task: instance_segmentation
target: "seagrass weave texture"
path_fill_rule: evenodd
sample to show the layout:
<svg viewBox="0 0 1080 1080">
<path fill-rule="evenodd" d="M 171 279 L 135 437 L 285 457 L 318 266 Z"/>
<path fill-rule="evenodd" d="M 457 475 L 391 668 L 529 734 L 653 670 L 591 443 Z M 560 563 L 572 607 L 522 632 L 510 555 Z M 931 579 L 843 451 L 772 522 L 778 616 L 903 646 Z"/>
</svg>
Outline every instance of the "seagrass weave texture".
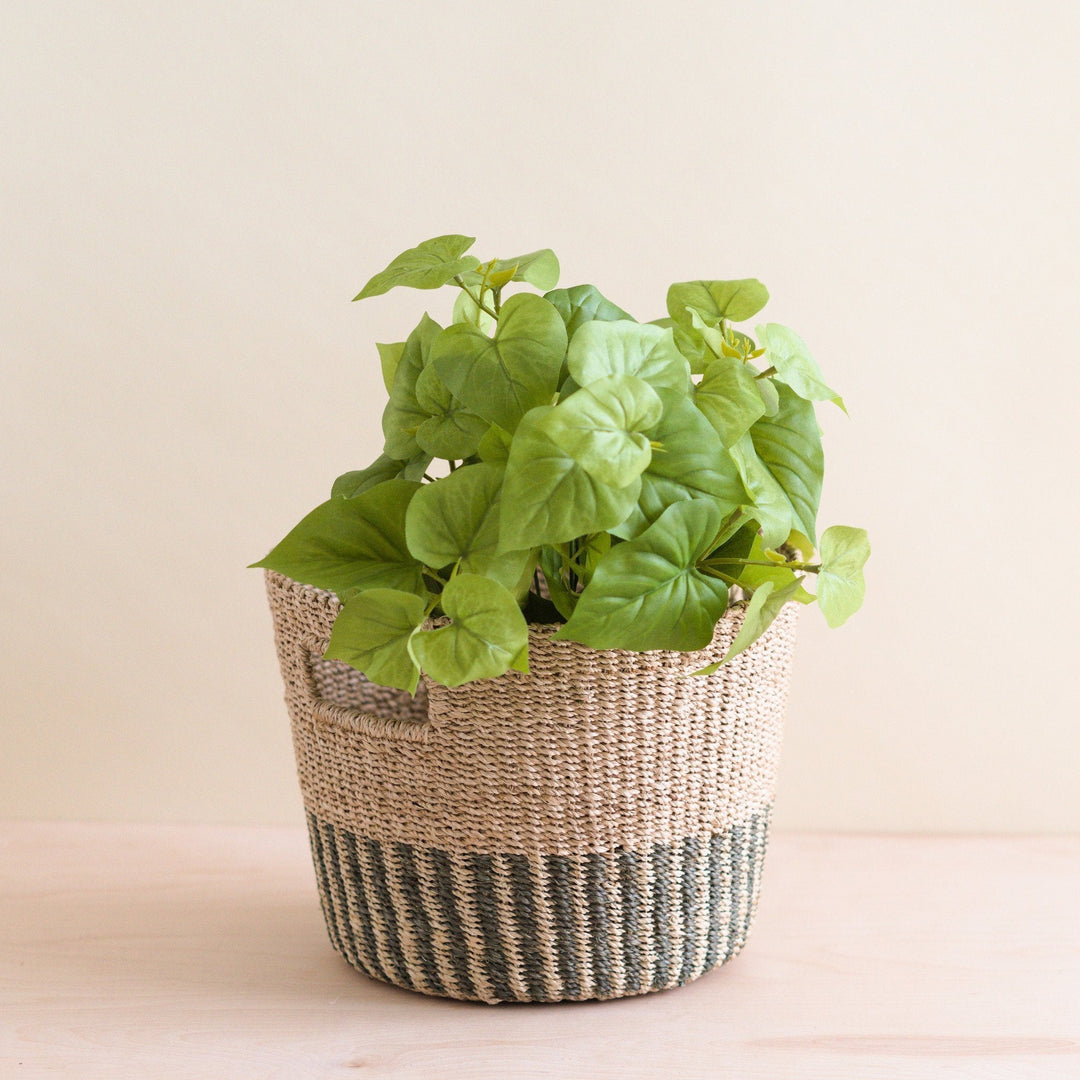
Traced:
<svg viewBox="0 0 1080 1080">
<path fill-rule="evenodd" d="M 727 613 L 709 647 L 696 653 L 596 651 L 572 642 L 553 641 L 549 626 L 530 629 L 530 670 L 456 688 L 425 684 L 416 697 L 372 685 L 348 666 L 321 659 L 340 605 L 335 597 L 268 571 L 267 584 L 323 910 L 332 944 L 350 963 L 371 976 L 426 993 L 486 1001 L 551 1001 L 617 997 L 680 985 L 736 954 L 744 943 L 756 908 L 795 635 L 796 609 L 789 605 L 759 642 L 711 677 L 686 677 L 724 654 L 742 621 L 741 608 Z"/>
</svg>

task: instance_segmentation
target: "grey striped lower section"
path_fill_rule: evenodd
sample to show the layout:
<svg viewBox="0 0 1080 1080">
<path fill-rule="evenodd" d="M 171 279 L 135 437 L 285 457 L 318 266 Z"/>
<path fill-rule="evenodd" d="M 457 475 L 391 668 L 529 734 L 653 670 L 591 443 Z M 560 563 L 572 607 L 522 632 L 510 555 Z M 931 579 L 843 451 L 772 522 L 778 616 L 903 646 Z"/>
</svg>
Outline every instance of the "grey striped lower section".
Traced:
<svg viewBox="0 0 1080 1080">
<path fill-rule="evenodd" d="M 768 810 L 710 837 L 690 837 L 677 844 L 656 844 L 646 851 L 528 857 L 520 854 L 451 854 L 401 843 L 383 844 L 307 814 L 320 897 L 332 945 L 350 964 L 371 977 L 429 994 L 489 1002 L 579 1000 L 620 997 L 680 986 L 732 957 L 744 946 L 756 908 L 768 829 Z"/>
</svg>

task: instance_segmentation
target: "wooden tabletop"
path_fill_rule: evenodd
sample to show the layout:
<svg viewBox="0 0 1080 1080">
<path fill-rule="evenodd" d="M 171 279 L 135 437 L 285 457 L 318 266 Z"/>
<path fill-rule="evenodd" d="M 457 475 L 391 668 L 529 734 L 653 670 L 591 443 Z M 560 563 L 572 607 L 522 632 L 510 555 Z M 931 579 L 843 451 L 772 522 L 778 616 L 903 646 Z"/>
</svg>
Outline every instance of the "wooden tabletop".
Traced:
<svg viewBox="0 0 1080 1080">
<path fill-rule="evenodd" d="M 975 838 L 778 835 L 771 844 L 757 923 L 745 953 L 728 965 L 676 991 L 607 1003 L 485 1006 L 427 998 L 366 980 L 332 953 L 322 924 L 305 835 L 300 829 L 0 824 L 0 1077 L 165 1080 L 352 1078 L 630 1080 L 667 1077 L 802 1080 L 937 1078 L 1080 1078 L 1080 838 Z"/>
</svg>

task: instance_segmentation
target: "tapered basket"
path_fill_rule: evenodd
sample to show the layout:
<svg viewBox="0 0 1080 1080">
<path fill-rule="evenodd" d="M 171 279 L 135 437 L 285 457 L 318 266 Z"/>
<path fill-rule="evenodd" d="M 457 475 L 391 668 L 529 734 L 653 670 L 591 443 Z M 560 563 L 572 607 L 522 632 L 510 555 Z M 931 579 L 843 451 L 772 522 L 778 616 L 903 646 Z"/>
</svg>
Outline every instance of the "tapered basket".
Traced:
<svg viewBox="0 0 1080 1080">
<path fill-rule="evenodd" d="M 797 622 L 797 606 L 788 604 L 761 640 L 710 677 L 688 675 L 725 654 L 744 617 L 741 606 L 728 610 L 708 647 L 695 653 L 603 651 L 552 639 L 553 627 L 530 628 L 529 675 L 514 673 L 452 689 L 423 681 L 416 696 L 372 685 L 350 666 L 322 659 L 340 604 L 335 596 L 268 571 L 266 578 L 321 901 L 332 945 L 352 966 L 372 977 L 427 994 L 496 1003 L 607 999 L 678 987 L 736 955 L 747 940 L 759 893 Z"/>
</svg>

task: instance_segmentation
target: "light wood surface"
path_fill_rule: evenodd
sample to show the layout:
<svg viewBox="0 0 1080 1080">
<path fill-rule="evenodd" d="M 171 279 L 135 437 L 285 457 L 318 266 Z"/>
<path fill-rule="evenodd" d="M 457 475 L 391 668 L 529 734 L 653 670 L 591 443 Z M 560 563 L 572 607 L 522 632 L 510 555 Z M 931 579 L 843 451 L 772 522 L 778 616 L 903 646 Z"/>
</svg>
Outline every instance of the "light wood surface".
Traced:
<svg viewBox="0 0 1080 1080">
<path fill-rule="evenodd" d="M 624 1001 L 563 1005 L 483 1006 L 430 999 L 368 981 L 331 952 L 321 920 L 305 838 L 300 830 L 0 824 L 0 1077 L 168 1080 L 351 1078 L 630 1080 L 665 1077 L 799 1080 L 1080 1077 L 1080 838 L 959 838 L 781 835 L 771 845 L 759 918 L 745 953 L 730 964 L 679 990 Z"/>
</svg>

